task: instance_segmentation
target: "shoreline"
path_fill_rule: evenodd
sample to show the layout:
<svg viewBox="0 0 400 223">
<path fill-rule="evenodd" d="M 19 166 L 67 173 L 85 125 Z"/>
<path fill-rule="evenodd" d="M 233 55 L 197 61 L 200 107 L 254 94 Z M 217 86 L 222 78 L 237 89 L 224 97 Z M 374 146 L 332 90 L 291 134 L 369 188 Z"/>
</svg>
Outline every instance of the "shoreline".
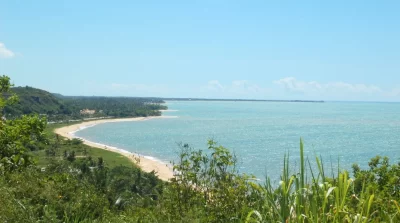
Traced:
<svg viewBox="0 0 400 223">
<path fill-rule="evenodd" d="M 162 162 L 161 160 L 159 161 L 155 158 L 143 155 L 141 155 L 114 147 L 94 142 L 75 136 L 74 133 L 83 129 L 94 126 L 99 124 L 116 122 L 139 121 L 144 121 L 152 119 L 167 118 L 176 118 L 176 116 L 152 116 L 148 117 L 123 118 L 107 119 L 103 119 L 87 121 L 78 124 L 74 124 L 55 129 L 54 132 L 59 135 L 69 139 L 78 138 L 82 139 L 84 144 L 92 147 L 114 152 L 124 156 L 128 158 L 131 162 L 137 165 L 144 171 L 147 172 L 155 171 L 157 176 L 162 180 L 167 181 L 173 177 L 173 171 L 171 167 L 167 164 Z"/>
</svg>

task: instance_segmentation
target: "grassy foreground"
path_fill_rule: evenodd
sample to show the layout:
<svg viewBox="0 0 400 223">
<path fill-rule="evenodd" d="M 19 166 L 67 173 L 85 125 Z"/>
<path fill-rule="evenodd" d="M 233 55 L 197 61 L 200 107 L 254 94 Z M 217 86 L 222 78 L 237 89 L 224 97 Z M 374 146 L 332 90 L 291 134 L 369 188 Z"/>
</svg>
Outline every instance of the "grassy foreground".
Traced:
<svg viewBox="0 0 400 223">
<path fill-rule="evenodd" d="M 36 165 L 31 165 L 0 173 L 0 222 L 284 222 L 400 222 L 400 164 L 390 164 L 388 158 L 376 157 L 370 160 L 368 169 L 362 170 L 357 165 L 353 166 L 353 179 L 347 171 L 337 170 L 334 176 L 326 176 L 324 163 L 317 157 L 313 162 L 303 155 L 303 142 L 300 141 L 300 150 L 299 170 L 290 173 L 289 157 L 284 157 L 280 184 L 273 185 L 269 179 L 262 183 L 255 182 L 253 176 L 242 174 L 237 171 L 237 159 L 229 150 L 213 141 L 209 141 L 207 150 L 196 150 L 185 144 L 181 146 L 181 152 L 173 168 L 181 174 L 170 182 L 164 182 L 158 179 L 154 173 L 145 173 L 119 154 L 83 145 L 79 140 L 67 140 L 58 138 L 52 131 L 62 125 L 51 125 L 46 129 L 47 139 L 45 144 L 35 143 L 32 148 L 42 149 L 33 153 L 38 161 Z M 313 170 L 311 162 L 316 163 L 317 168 Z"/>
<path fill-rule="evenodd" d="M 55 150 L 55 154 L 51 158 L 46 154 L 46 150 L 38 150 L 33 152 L 32 154 L 36 161 L 38 166 L 45 166 L 49 164 L 54 157 L 62 157 L 65 152 L 70 153 L 73 151 L 75 152 L 75 156 L 77 159 L 85 157 L 91 157 L 96 159 L 101 156 L 102 158 L 109 168 L 113 168 L 119 166 L 123 166 L 130 167 L 134 164 L 129 159 L 122 155 L 114 152 L 101 149 L 89 146 L 75 141 L 65 140 L 60 141 L 60 142 Z M 54 132 L 55 129 L 74 124 L 78 124 L 79 122 L 73 123 L 51 124 L 47 126 L 45 132 L 49 139 L 56 140 L 56 135 Z M 60 137 L 60 139 L 64 137 Z"/>
</svg>

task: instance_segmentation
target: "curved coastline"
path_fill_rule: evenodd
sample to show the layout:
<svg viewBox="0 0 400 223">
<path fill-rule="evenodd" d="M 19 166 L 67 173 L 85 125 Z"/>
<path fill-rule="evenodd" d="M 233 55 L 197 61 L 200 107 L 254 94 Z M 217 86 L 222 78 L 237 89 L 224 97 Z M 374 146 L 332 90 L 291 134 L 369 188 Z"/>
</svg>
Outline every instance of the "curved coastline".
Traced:
<svg viewBox="0 0 400 223">
<path fill-rule="evenodd" d="M 86 145 L 93 147 L 110 151 L 115 152 L 126 157 L 131 161 L 139 166 L 143 171 L 148 172 L 155 171 L 158 177 L 162 180 L 167 181 L 173 177 L 173 171 L 171 166 L 161 161 L 156 158 L 134 153 L 115 147 L 86 140 L 87 139 L 81 138 Z M 144 121 L 152 119 L 165 118 L 175 118 L 178 116 L 153 116 L 149 117 L 124 118 L 108 119 L 101 119 L 97 120 L 87 121 L 81 123 L 70 125 L 55 129 L 54 132 L 68 139 L 79 138 L 74 135 L 76 132 L 99 124 L 115 122 L 140 121 Z"/>
</svg>

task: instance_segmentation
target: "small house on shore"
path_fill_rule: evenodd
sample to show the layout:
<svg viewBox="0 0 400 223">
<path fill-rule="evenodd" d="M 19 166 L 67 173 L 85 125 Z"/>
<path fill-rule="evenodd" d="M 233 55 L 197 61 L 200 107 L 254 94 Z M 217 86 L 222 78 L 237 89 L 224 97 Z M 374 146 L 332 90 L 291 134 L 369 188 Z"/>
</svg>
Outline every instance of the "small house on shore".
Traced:
<svg viewBox="0 0 400 223">
<path fill-rule="evenodd" d="M 95 114 L 96 111 L 94 110 L 86 109 L 82 109 L 84 110 L 80 110 L 80 114 L 83 115 L 91 115 Z"/>
</svg>

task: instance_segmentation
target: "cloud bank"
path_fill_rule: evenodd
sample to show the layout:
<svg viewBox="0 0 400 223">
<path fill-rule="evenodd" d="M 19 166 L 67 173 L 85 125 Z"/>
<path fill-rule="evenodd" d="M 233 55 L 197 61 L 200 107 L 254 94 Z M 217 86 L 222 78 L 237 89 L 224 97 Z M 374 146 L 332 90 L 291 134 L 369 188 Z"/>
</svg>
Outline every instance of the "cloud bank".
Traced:
<svg viewBox="0 0 400 223">
<path fill-rule="evenodd" d="M 228 84 L 223 84 L 216 80 L 210 80 L 207 84 L 200 89 L 204 92 L 206 92 L 213 97 L 232 98 L 236 97 L 237 98 L 264 98 L 270 90 L 269 88 L 263 87 L 246 80 L 235 80 Z"/>
<path fill-rule="evenodd" d="M 166 93 L 170 91 L 170 90 L 167 86 L 158 84 L 148 85 L 150 84 L 129 84 L 113 83 L 109 86 L 109 90 L 110 90 L 116 93 L 121 93 L 119 94 L 124 95 L 126 93 L 135 93 L 140 95 L 149 96 L 162 96 Z"/>
<path fill-rule="evenodd" d="M 292 92 L 305 93 L 326 93 L 330 92 L 345 93 L 382 93 L 383 91 L 378 87 L 374 85 L 358 84 L 353 84 L 342 82 L 318 83 L 320 82 L 312 81 L 308 82 L 304 81 L 300 81 L 293 77 L 287 77 L 273 82 L 276 84 L 282 86 L 288 91 Z"/>
<path fill-rule="evenodd" d="M 0 58 L 5 59 L 9 58 L 13 58 L 15 55 L 15 53 L 8 49 L 6 47 L 4 43 L 0 42 Z"/>
<path fill-rule="evenodd" d="M 278 80 L 264 83 L 264 85 L 246 80 L 236 80 L 229 82 L 222 82 L 218 80 L 211 80 L 203 84 L 193 83 L 189 84 L 175 83 L 165 84 L 124 83 L 94 84 L 87 87 L 87 89 L 95 90 L 103 94 L 107 91 L 107 95 L 118 96 L 135 96 L 158 97 L 177 97 L 208 98 L 235 99 L 275 99 L 279 100 L 283 99 L 288 100 L 315 100 L 338 101 L 400 101 L 400 87 L 396 87 L 388 89 L 376 85 L 361 83 L 331 82 L 309 81 L 298 80 L 294 77 L 286 77 Z M 95 93 L 87 93 L 92 95 Z"/>
<path fill-rule="evenodd" d="M 300 97 L 306 99 L 333 100 L 339 100 L 350 101 L 354 100 L 365 101 L 397 101 L 400 96 L 400 88 L 385 89 L 375 85 L 359 83 L 356 84 L 343 82 L 333 82 L 323 83 L 315 81 L 306 81 L 298 80 L 293 77 L 286 77 L 272 82 L 277 86 L 284 89 L 286 94 L 292 97 Z"/>
<path fill-rule="evenodd" d="M 223 84 L 216 80 L 210 80 L 204 85 L 190 84 L 192 85 L 182 84 L 175 84 L 171 85 L 161 84 L 150 84 L 128 83 L 113 83 L 106 86 L 108 92 L 114 95 L 131 95 L 144 96 L 167 97 L 184 97 L 207 98 L 235 98 L 242 99 L 265 98 L 267 93 L 269 92 L 269 89 L 250 82 L 246 80 L 235 80 L 228 84 Z"/>
</svg>

